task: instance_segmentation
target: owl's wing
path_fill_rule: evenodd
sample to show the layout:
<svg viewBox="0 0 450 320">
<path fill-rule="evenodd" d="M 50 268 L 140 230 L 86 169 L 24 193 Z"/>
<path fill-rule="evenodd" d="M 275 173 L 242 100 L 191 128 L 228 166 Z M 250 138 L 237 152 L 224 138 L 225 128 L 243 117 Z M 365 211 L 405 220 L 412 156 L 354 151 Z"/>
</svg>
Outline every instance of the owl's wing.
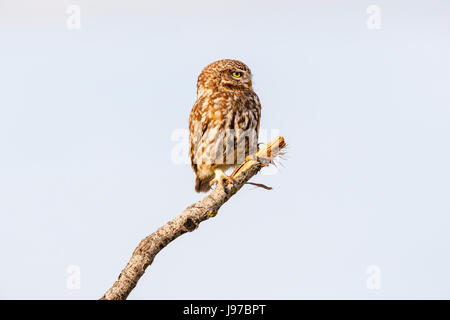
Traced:
<svg viewBox="0 0 450 320">
<path fill-rule="evenodd" d="M 205 99 L 201 98 L 195 102 L 190 114 L 189 122 L 190 144 L 190 151 L 191 165 L 194 171 L 197 172 L 196 157 L 198 148 L 199 148 L 202 138 L 206 131 L 208 127 L 208 122 L 203 115 L 205 111 L 204 109 Z"/>
<path fill-rule="evenodd" d="M 223 154 L 222 158 L 226 160 L 228 164 L 239 164 L 243 163 L 248 155 L 255 154 L 257 151 L 259 131 L 261 107 L 259 99 L 254 93 L 247 96 L 245 102 L 245 108 L 239 111 L 231 112 L 231 117 L 225 119 L 225 128 L 231 128 L 233 133 L 232 135 L 228 135 L 224 141 Z"/>
<path fill-rule="evenodd" d="M 224 138 L 224 121 L 222 112 L 219 111 L 220 107 L 214 99 L 209 96 L 198 99 L 191 111 L 189 124 L 190 138 L 190 144 L 191 166 L 195 172 L 197 169 L 197 164 L 204 164 L 209 165 L 226 163 L 223 160 L 223 152 L 226 148 Z"/>
</svg>

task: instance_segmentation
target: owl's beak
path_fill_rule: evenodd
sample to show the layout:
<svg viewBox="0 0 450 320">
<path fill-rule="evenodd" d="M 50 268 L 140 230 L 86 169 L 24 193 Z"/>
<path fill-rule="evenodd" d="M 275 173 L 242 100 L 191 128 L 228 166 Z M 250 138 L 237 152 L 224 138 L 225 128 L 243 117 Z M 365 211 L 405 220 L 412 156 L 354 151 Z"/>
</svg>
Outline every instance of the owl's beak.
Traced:
<svg viewBox="0 0 450 320">
<path fill-rule="evenodd" d="M 252 86 L 252 81 L 250 79 L 249 84 L 250 88 L 254 88 Z"/>
</svg>

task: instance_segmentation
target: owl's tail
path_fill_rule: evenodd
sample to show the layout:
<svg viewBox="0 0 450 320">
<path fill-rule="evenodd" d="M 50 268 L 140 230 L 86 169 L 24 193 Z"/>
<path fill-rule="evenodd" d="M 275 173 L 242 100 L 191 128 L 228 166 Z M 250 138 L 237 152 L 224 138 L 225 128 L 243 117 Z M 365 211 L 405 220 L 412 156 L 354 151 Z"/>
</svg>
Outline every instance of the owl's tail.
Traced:
<svg viewBox="0 0 450 320">
<path fill-rule="evenodd" d="M 197 193 L 202 192 L 207 192 L 211 189 L 210 182 L 214 179 L 214 175 L 210 175 L 212 176 L 208 176 L 200 178 L 197 175 L 195 182 L 195 190 Z"/>
</svg>

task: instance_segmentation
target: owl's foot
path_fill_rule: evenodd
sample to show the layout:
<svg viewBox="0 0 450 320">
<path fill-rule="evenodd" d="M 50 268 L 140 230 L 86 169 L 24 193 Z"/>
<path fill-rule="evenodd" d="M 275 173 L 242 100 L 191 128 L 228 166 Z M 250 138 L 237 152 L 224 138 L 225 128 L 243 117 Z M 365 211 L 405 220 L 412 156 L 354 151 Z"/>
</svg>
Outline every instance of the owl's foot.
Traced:
<svg viewBox="0 0 450 320">
<path fill-rule="evenodd" d="M 226 193 L 232 193 L 234 185 L 234 180 L 230 177 L 225 174 L 221 169 L 216 169 L 215 172 L 215 177 L 210 183 L 211 186 L 216 185 L 221 185 Z"/>
<path fill-rule="evenodd" d="M 271 162 L 272 164 L 272 159 L 268 157 L 264 157 L 258 156 L 255 154 L 249 156 L 248 160 L 253 160 L 258 162 L 261 163 L 262 166 L 265 167 L 270 165 Z"/>
</svg>

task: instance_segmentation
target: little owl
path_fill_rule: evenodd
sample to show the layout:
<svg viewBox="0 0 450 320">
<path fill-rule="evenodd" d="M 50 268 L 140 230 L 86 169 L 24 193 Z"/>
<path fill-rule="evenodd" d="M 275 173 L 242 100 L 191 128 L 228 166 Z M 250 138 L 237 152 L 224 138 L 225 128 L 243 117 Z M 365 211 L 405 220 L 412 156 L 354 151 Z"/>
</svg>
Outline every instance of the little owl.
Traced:
<svg viewBox="0 0 450 320">
<path fill-rule="evenodd" d="M 261 109 L 261 105 L 258 97 L 252 88 L 252 75 L 248 66 L 237 60 L 224 59 L 212 63 L 205 67 L 197 79 L 197 99 L 191 111 L 189 121 L 191 165 L 196 175 L 195 186 L 196 192 L 206 192 L 210 190 L 211 186 L 223 180 L 231 179 L 223 172 L 231 167 L 235 167 L 245 161 L 245 157 L 255 153 L 257 148 Z"/>
</svg>

